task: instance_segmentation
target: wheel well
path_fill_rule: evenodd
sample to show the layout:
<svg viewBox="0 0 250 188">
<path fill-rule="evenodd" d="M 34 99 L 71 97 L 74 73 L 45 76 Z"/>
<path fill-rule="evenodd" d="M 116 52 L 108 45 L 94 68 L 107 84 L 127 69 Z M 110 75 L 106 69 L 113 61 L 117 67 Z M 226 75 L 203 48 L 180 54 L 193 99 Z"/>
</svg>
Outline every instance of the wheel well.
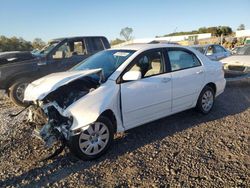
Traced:
<svg viewBox="0 0 250 188">
<path fill-rule="evenodd" d="M 30 79 L 31 81 L 31 77 L 24 74 L 20 74 L 22 75 L 17 75 L 11 79 L 10 79 L 6 85 L 7 87 L 6 86 L 6 91 L 9 90 L 9 89 L 17 80 L 22 79 Z"/>
<path fill-rule="evenodd" d="M 5 90 L 9 97 L 10 88 L 17 80 L 21 79 L 25 79 L 32 80 L 30 77 L 23 74 L 19 75 L 18 75 L 9 80 L 7 84 L 6 83 L 6 87 Z"/>
<path fill-rule="evenodd" d="M 117 123 L 116 118 L 112 110 L 108 109 L 109 110 L 105 110 L 100 116 L 104 116 L 110 119 L 110 120 L 114 126 L 114 132 L 117 132 Z"/>
<path fill-rule="evenodd" d="M 216 93 L 216 85 L 213 83 L 211 82 L 206 85 L 207 86 L 211 87 L 214 91 L 215 95 Z"/>
</svg>

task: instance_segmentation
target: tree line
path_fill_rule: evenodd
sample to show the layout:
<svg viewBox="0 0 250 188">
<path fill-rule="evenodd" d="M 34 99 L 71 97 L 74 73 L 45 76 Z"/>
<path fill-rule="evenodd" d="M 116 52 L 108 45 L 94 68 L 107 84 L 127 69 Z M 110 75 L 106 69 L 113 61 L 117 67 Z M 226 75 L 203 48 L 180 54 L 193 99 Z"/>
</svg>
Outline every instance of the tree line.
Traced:
<svg viewBox="0 0 250 188">
<path fill-rule="evenodd" d="M 226 36 L 231 35 L 233 32 L 232 28 L 228 26 L 216 26 L 212 27 L 202 27 L 197 30 L 181 32 L 175 32 L 168 34 L 164 35 L 164 37 L 171 36 L 187 35 L 191 34 L 195 34 L 210 33 L 212 34 L 212 36 L 220 37 L 221 35 Z M 241 23 L 237 29 L 238 30 L 243 30 L 245 29 L 245 25 Z M 155 36 L 158 37 L 160 36 Z"/>
<path fill-rule="evenodd" d="M 34 39 L 31 43 L 31 41 L 27 41 L 20 37 L 11 37 L 9 38 L 4 36 L 0 36 L 0 52 L 9 51 L 30 51 L 34 49 L 42 49 L 46 44 L 42 39 L 38 38 Z"/>
<path fill-rule="evenodd" d="M 0 52 L 5 51 L 29 51 L 35 49 L 42 49 L 46 44 L 43 40 L 39 38 L 35 38 L 31 43 L 31 41 L 27 41 L 22 38 L 13 37 L 9 38 L 8 38 L 4 36 L 0 36 Z M 194 34 L 211 33 L 213 37 L 214 36 L 218 36 L 217 37 L 222 35 L 225 36 L 231 35 L 233 32 L 232 28 L 228 26 L 218 26 L 216 27 L 202 27 L 197 30 L 190 31 L 174 32 L 169 34 L 163 35 L 164 37 L 169 36 L 174 36 L 183 35 Z M 120 37 L 110 41 L 111 45 L 116 45 L 124 42 L 133 39 L 133 28 L 127 27 L 121 29 L 120 33 Z M 244 30 L 246 25 L 242 24 L 241 23 L 237 29 L 238 30 Z M 159 37 L 161 36 L 157 36 L 155 37 Z"/>
<path fill-rule="evenodd" d="M 216 27 L 202 27 L 197 30 L 181 32 L 175 32 L 168 34 L 167 34 L 162 37 L 172 36 L 187 35 L 194 34 L 211 33 L 213 37 L 214 36 L 216 36 L 217 37 L 222 35 L 227 36 L 227 35 L 231 35 L 232 33 L 233 32 L 231 27 L 227 26 L 220 26 Z M 159 37 L 158 35 L 157 37 Z"/>
</svg>

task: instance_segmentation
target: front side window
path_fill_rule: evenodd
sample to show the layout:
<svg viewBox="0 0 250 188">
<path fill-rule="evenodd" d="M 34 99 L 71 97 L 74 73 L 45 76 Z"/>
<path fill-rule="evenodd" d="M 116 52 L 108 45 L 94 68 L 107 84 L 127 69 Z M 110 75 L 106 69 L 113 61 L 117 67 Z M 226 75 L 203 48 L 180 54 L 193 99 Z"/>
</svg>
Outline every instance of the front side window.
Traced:
<svg viewBox="0 0 250 188">
<path fill-rule="evenodd" d="M 209 46 L 207 49 L 207 51 L 206 55 L 213 55 L 215 52 L 215 50 L 213 46 Z"/>
<path fill-rule="evenodd" d="M 160 74 L 164 72 L 163 64 L 164 66 L 163 58 L 161 50 L 157 51 L 151 51 L 144 53 L 134 60 L 133 64 L 134 64 L 130 70 L 133 71 L 140 71 L 142 76 L 142 78 Z"/>
<path fill-rule="evenodd" d="M 185 69 L 199 66 L 201 65 L 199 60 L 197 58 L 193 53 L 182 50 L 168 50 L 168 55 L 172 71 L 176 71 Z"/>
<path fill-rule="evenodd" d="M 52 42 L 50 43 L 44 47 L 41 51 L 38 52 L 38 54 L 44 54 L 47 55 L 50 51 L 51 53 L 51 49 L 52 50 L 60 43 L 58 42 Z"/>
<path fill-rule="evenodd" d="M 68 42 L 66 42 L 62 44 L 52 55 L 53 59 L 60 59 L 67 58 L 71 57 L 70 50 L 70 48 Z"/>
<path fill-rule="evenodd" d="M 85 55 L 87 53 L 86 50 L 85 44 L 83 40 L 77 40 L 75 41 L 69 41 L 62 44 L 52 55 L 53 59 L 58 59 L 69 58 L 76 55 Z"/>
<path fill-rule="evenodd" d="M 106 51 L 102 51 L 94 55 L 83 61 L 71 69 L 72 70 L 83 70 L 96 69 L 100 68 L 102 69 L 104 74 L 105 80 L 123 63 L 136 51 L 130 50 L 104 50 Z"/>
</svg>

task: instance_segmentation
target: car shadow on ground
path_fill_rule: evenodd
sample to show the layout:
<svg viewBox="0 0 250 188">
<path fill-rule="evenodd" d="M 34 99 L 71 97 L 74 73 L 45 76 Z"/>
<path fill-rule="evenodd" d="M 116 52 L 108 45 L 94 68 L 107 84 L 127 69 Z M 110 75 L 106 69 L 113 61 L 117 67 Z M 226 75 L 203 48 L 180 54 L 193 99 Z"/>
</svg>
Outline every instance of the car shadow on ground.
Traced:
<svg viewBox="0 0 250 188">
<path fill-rule="evenodd" d="M 234 115 L 242 112 L 246 110 L 250 107 L 250 82 L 242 82 L 238 83 L 228 84 L 225 92 L 217 98 L 215 105 L 211 113 L 207 115 L 198 114 L 195 110 L 189 110 L 152 122 L 130 130 L 125 132 L 125 136 L 122 136 L 115 139 L 113 145 L 110 149 L 107 154 L 96 160 L 92 161 L 81 161 L 76 158 L 69 152 L 65 152 L 65 154 L 53 159 L 51 163 L 46 162 L 41 166 L 28 171 L 19 176 L 12 177 L 5 180 L 0 180 L 0 185 L 4 186 L 13 185 L 21 185 L 23 180 L 27 180 L 29 182 L 28 187 L 39 187 L 54 183 L 59 181 L 74 173 L 87 169 L 102 162 L 107 160 L 114 161 L 120 156 L 134 151 L 139 148 L 156 141 L 183 131 L 192 127 L 198 126 L 202 123 L 217 120 L 230 115 Z M 37 175 L 41 178 L 36 179 Z M 237 100 L 237 103 L 231 102 Z"/>
</svg>

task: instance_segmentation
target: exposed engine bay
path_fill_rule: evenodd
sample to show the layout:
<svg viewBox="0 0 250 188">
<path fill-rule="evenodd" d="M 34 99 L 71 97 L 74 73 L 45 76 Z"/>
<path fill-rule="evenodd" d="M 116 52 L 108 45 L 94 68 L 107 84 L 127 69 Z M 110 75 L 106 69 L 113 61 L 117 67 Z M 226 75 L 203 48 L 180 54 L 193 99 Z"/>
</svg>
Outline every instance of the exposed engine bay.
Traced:
<svg viewBox="0 0 250 188">
<path fill-rule="evenodd" d="M 73 122 L 73 117 L 67 117 L 63 116 L 63 111 L 72 104 L 90 92 L 94 91 L 100 84 L 97 80 L 90 77 L 83 77 L 58 88 L 54 91 L 48 94 L 43 100 L 34 102 L 29 108 L 28 121 L 36 126 L 35 135 L 42 139 L 45 143 L 45 147 L 51 147 L 57 140 L 63 141 L 67 141 L 71 135 L 70 128 Z"/>
</svg>

